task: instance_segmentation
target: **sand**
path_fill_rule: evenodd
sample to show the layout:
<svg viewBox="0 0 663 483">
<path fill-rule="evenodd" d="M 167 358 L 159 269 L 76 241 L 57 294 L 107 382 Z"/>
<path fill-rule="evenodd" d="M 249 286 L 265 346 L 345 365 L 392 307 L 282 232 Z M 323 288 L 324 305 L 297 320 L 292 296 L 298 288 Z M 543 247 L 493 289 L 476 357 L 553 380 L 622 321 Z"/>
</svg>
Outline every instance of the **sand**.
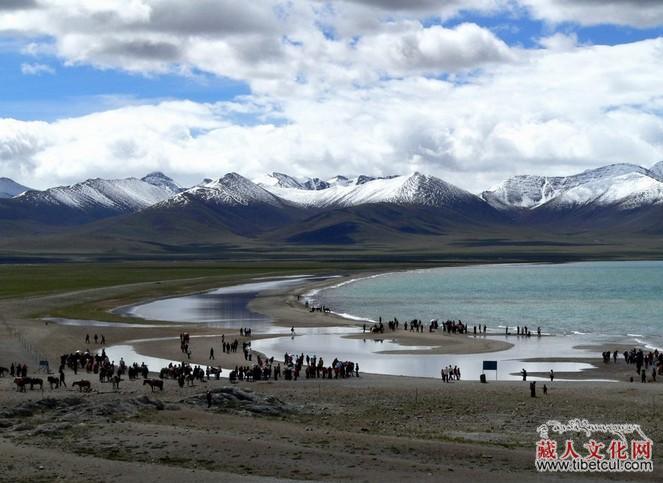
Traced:
<svg viewBox="0 0 663 483">
<path fill-rule="evenodd" d="M 657 448 L 663 441 L 662 417 L 663 385 L 620 382 L 555 382 L 549 385 L 549 395 L 530 399 L 528 384 L 518 381 L 481 383 L 466 381 L 444 384 L 440 380 L 370 375 L 340 380 L 312 380 L 242 383 L 236 386 L 283 405 L 288 411 L 256 413 L 241 407 L 211 407 L 191 403 L 191 398 L 229 386 L 228 380 L 212 381 L 181 390 L 173 381 L 167 381 L 163 393 L 153 393 L 139 381 L 123 381 L 117 393 L 93 375 L 79 373 L 78 377 L 93 381 L 93 392 L 84 395 L 70 389 L 16 392 L 9 377 L 0 378 L 0 412 L 45 400 L 50 405 L 23 416 L 0 415 L 0 481 L 271 481 L 280 480 L 438 481 L 471 479 L 475 481 L 525 481 L 561 479 L 595 481 L 661 480 L 663 472 Z M 133 297 L 150 283 L 19 299 L 0 300 L 0 367 L 15 361 L 27 362 L 33 374 L 36 361 L 46 356 L 53 364 L 59 354 L 83 348 L 85 333 L 102 332 L 110 345 L 140 338 L 173 337 L 172 344 L 136 343 L 136 348 L 150 355 L 180 359 L 178 336 L 182 328 L 92 328 L 61 326 L 32 318 L 33 313 L 44 313 L 74 304 L 91 304 Z M 578 475 L 537 475 L 533 466 L 537 426 L 550 419 L 564 421 L 571 418 L 586 418 L 593 422 L 639 423 L 654 442 L 655 474 Z M 283 293 L 275 292 L 261 295 L 250 308 L 274 316 L 282 327 L 355 324 L 328 314 L 309 314 L 297 301 L 298 288 Z M 429 341 L 440 351 L 481 351 L 498 349 L 484 345 L 487 339 L 424 333 L 416 335 L 406 334 L 399 339 L 404 345 Z M 617 364 L 597 362 L 596 379 L 611 374 L 624 382 L 632 370 L 620 359 Z M 207 363 L 209 346 L 194 343 L 194 362 Z M 205 327 L 187 326 L 189 334 L 220 336 L 222 331 Z M 233 365 L 239 356 L 217 353 L 217 365 Z M 145 396 L 151 402 L 134 405 Z M 74 381 L 74 375 L 67 370 L 67 381 Z"/>
</svg>

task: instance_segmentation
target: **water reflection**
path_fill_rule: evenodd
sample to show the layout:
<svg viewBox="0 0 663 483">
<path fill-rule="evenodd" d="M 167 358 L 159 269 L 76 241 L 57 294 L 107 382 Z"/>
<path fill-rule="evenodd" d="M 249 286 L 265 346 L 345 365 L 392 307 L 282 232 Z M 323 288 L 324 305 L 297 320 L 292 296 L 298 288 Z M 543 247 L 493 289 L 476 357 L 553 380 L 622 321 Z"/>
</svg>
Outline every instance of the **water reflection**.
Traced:
<svg viewBox="0 0 663 483">
<path fill-rule="evenodd" d="M 280 328 L 274 328 L 269 317 L 253 312 L 248 308 L 248 304 L 260 293 L 274 289 L 295 286 L 307 282 L 325 280 L 330 277 L 297 276 L 293 278 L 282 278 L 274 280 L 268 280 L 221 288 L 198 294 L 164 299 L 115 309 L 114 313 L 151 320 L 167 321 L 185 323 L 195 323 L 238 330 L 243 327 L 251 327 L 255 332 L 268 333 L 281 332 Z"/>
<path fill-rule="evenodd" d="M 461 369 L 463 379 L 477 380 L 482 371 L 482 360 L 498 360 L 498 380 L 517 380 L 521 377 L 510 373 L 518 373 L 524 368 L 529 372 L 548 372 L 551 368 L 556 372 L 575 372 L 594 368 L 592 364 L 567 362 L 522 362 L 522 359 L 550 357 L 597 357 L 601 354 L 571 348 L 575 345 L 586 343 L 586 339 L 571 337 L 549 337 L 512 340 L 514 347 L 508 350 L 481 354 L 453 354 L 447 355 L 382 353 L 386 351 L 427 350 L 426 346 L 402 346 L 391 340 L 380 341 L 344 338 L 338 333 L 321 335 L 305 334 L 294 337 L 281 337 L 254 341 L 252 345 L 254 349 L 281 360 L 285 352 L 299 354 L 316 355 L 323 358 L 327 364 L 335 358 L 359 363 L 361 372 L 404 376 L 440 378 L 440 368 L 449 365 L 458 365 Z M 486 377 L 494 379 L 495 373 L 490 371 Z"/>
<path fill-rule="evenodd" d="M 61 318 L 47 317 L 42 319 L 49 322 L 64 326 L 89 327 L 125 328 L 154 328 L 177 327 L 177 325 L 170 324 L 166 325 L 145 324 L 135 323 L 111 322 L 106 321 L 74 319 Z"/>
</svg>

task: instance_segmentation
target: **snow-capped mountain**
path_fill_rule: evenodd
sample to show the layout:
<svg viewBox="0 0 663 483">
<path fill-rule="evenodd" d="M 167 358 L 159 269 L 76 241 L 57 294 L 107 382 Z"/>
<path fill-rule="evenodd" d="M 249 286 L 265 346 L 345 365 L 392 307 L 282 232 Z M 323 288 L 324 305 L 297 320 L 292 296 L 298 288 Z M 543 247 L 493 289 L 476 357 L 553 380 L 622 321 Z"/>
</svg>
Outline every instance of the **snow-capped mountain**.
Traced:
<svg viewBox="0 0 663 483">
<path fill-rule="evenodd" d="M 663 179 L 663 161 L 660 161 L 651 167 L 650 170 L 654 174 L 662 179 Z"/>
<path fill-rule="evenodd" d="M 161 172 L 153 172 L 140 179 L 141 180 L 154 186 L 161 187 L 173 193 L 184 191 L 184 188 L 180 187 L 173 179 L 167 176 Z"/>
<path fill-rule="evenodd" d="M 283 202 L 269 191 L 236 173 L 230 173 L 216 180 L 205 179 L 202 183 L 180 193 L 160 204 L 160 206 L 188 204 L 194 200 L 221 206 L 248 206 L 261 204 L 275 206 L 282 206 Z"/>
<path fill-rule="evenodd" d="M 323 190 L 336 187 L 345 187 L 353 185 L 360 185 L 375 180 L 390 179 L 397 176 L 379 177 L 374 177 L 363 175 L 353 177 L 351 176 L 338 175 L 325 180 L 317 177 L 296 177 L 281 173 L 273 172 L 273 173 L 262 176 L 254 180 L 255 183 L 269 190 L 281 188 L 288 189 L 313 190 Z"/>
<path fill-rule="evenodd" d="M 288 181 L 287 183 L 280 181 L 270 186 L 263 184 L 262 186 L 276 196 L 297 206 L 320 208 L 342 208 L 366 204 L 385 203 L 390 203 L 399 205 L 440 206 L 452 204 L 457 201 L 476 200 L 477 197 L 438 178 L 417 173 L 406 176 L 399 176 L 380 178 L 373 178 L 365 176 L 360 176 L 354 179 L 338 176 L 334 180 L 334 184 L 326 182 L 327 186 L 313 188 L 300 184 L 296 185 Z M 286 180 L 295 180 L 289 175 Z"/>
<path fill-rule="evenodd" d="M 28 191 L 14 198 L 16 202 L 24 205 L 33 206 L 63 207 L 83 211 L 91 211 L 99 209 L 120 213 L 136 211 L 145 208 L 168 198 L 177 193 L 168 185 L 157 185 L 134 178 L 110 180 L 97 178 L 67 186 L 56 187 L 41 191 Z"/>
<path fill-rule="evenodd" d="M 255 180 L 257 185 L 267 188 L 288 188 L 304 190 L 319 190 L 329 188 L 333 184 L 318 178 L 296 178 L 282 173 L 274 172 L 272 173 L 261 177 Z"/>
<path fill-rule="evenodd" d="M 17 183 L 11 179 L 4 177 L 0 177 L 0 198 L 11 198 L 20 194 L 31 189 L 27 187 Z"/>
<path fill-rule="evenodd" d="M 588 170 L 576 175 L 565 177 L 519 176 L 512 177 L 493 189 L 482 193 L 482 197 L 493 207 L 503 210 L 515 209 L 534 210 L 544 207 L 551 209 L 562 209 L 593 205 L 598 207 L 613 206 L 624 209 L 632 209 L 643 206 L 663 203 L 663 177 L 657 171 L 630 164 L 615 164 L 596 169 Z"/>
</svg>

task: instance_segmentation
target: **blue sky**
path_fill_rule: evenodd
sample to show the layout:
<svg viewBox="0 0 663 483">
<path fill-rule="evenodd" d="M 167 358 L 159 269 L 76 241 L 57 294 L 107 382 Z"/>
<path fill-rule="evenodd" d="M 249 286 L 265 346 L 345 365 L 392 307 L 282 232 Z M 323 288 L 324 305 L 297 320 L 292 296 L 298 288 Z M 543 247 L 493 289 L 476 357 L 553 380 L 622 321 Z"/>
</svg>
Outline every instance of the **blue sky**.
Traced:
<svg viewBox="0 0 663 483">
<path fill-rule="evenodd" d="M 39 188 L 97 176 L 135 176 L 159 169 L 186 183 L 235 171 L 252 177 L 268 171 L 296 172 L 306 176 L 332 176 L 340 173 L 380 175 L 418 171 L 433 174 L 476 192 L 516 174 L 568 174 L 614 162 L 631 162 L 647 166 L 663 159 L 663 93 L 663 2 L 569 0 L 468 0 L 462 2 L 427 0 L 344 0 L 324 5 L 318 0 L 258 0 L 248 3 L 231 0 L 111 0 L 104 2 L 69 0 L 67 9 L 58 0 L 41 0 L 32 8 L 23 8 L 16 2 L 0 8 L 0 174 Z"/>
<path fill-rule="evenodd" d="M 99 69 L 84 65 L 65 65 L 56 58 L 47 56 L 36 57 L 11 51 L 0 53 L 0 77 L 2 84 L 0 91 L 0 112 L 2 116 L 23 120 L 42 120 L 51 121 L 59 118 L 78 116 L 101 110 L 138 102 L 155 102 L 168 99 L 186 99 L 198 102 L 214 102 L 230 100 L 239 95 L 249 94 L 250 90 L 246 82 L 223 78 L 199 72 L 192 75 L 128 73 L 117 69 Z M 21 65 L 26 64 L 48 65 L 54 72 L 28 75 L 22 73 Z"/>
</svg>

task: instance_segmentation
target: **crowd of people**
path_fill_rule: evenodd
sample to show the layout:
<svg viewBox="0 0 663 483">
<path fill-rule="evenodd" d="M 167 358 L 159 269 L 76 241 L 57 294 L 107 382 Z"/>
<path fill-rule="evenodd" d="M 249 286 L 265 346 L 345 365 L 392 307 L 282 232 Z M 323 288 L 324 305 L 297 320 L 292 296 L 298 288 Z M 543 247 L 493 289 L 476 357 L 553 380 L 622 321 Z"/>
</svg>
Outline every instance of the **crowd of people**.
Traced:
<svg viewBox="0 0 663 483">
<path fill-rule="evenodd" d="M 286 380 L 297 380 L 302 377 L 306 379 L 334 379 L 354 377 L 359 377 L 359 364 L 351 361 L 342 361 L 336 358 L 327 366 L 322 358 L 303 354 L 298 355 L 285 353 L 283 369 L 278 361 L 275 365 L 273 357 L 266 359 L 258 355 L 254 366 L 236 366 L 229 376 L 231 382 L 244 381 L 277 380 L 281 377 Z"/>
<path fill-rule="evenodd" d="M 645 383 L 649 381 L 656 382 L 657 375 L 663 375 L 663 353 L 657 350 L 645 352 L 641 349 L 632 348 L 631 350 L 625 350 L 622 355 L 626 364 L 635 366 L 635 372 L 640 378 L 641 382 Z M 611 359 L 616 364 L 620 353 L 616 350 L 614 351 L 604 351 L 602 355 L 604 363 L 610 363 Z M 630 379 L 632 383 L 635 378 L 632 377 Z M 646 376 L 650 374 L 650 379 Z"/>
<path fill-rule="evenodd" d="M 442 333 L 455 334 L 468 334 L 470 329 L 468 324 L 464 324 L 461 320 L 450 320 L 440 323 L 437 319 L 433 319 L 427 324 L 417 318 L 403 323 L 402 326 L 404 331 L 422 333 L 426 331 L 432 333 L 442 328 Z M 397 331 L 401 325 L 400 321 L 395 316 L 393 320 L 389 320 L 385 326 L 382 320 L 380 316 L 378 322 L 369 327 L 363 323 L 363 333 L 369 332 L 374 334 L 385 333 L 385 327 L 392 332 Z M 473 335 L 486 334 L 487 329 L 487 325 L 473 325 L 471 332 Z"/>
</svg>

